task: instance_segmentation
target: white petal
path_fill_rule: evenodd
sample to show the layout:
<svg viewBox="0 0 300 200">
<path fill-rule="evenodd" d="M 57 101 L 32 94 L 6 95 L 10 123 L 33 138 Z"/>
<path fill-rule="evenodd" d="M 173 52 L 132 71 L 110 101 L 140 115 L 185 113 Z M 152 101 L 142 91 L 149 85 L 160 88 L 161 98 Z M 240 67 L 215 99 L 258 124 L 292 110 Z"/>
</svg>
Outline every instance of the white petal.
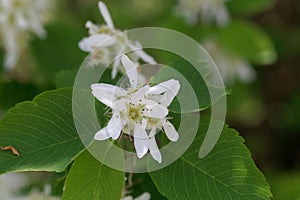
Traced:
<svg viewBox="0 0 300 200">
<path fill-rule="evenodd" d="M 134 93 L 130 96 L 130 101 L 135 104 L 144 104 L 145 102 L 145 96 L 147 92 L 148 91 L 150 86 L 148 85 L 145 86 L 140 88 Z"/>
<path fill-rule="evenodd" d="M 104 128 L 97 132 L 94 137 L 95 140 L 102 140 L 100 141 L 105 140 L 111 137 L 110 136 L 108 133 L 107 128 L 108 127 L 104 127 Z"/>
<path fill-rule="evenodd" d="M 137 50 L 133 52 L 135 53 L 144 61 L 149 64 L 153 64 L 151 65 L 157 64 L 156 60 L 151 56 L 144 51 L 142 50 Z"/>
<path fill-rule="evenodd" d="M 225 4 L 224 6 L 220 6 L 216 12 L 216 21 L 218 25 L 223 26 L 227 25 L 229 23 L 230 19 L 229 13 L 226 7 L 225 8 Z"/>
<path fill-rule="evenodd" d="M 95 34 L 97 35 L 92 35 L 88 37 L 82 39 L 79 43 L 79 48 L 84 51 L 88 52 L 92 51 L 95 47 L 105 47 L 113 45 L 116 41 L 116 39 L 108 35 L 104 34 Z"/>
<path fill-rule="evenodd" d="M 175 96 L 174 94 L 170 92 L 166 92 L 163 96 L 163 98 L 161 100 L 161 105 L 168 107 L 172 102 Z"/>
<path fill-rule="evenodd" d="M 122 63 L 125 69 L 127 75 L 129 79 L 130 83 L 133 88 L 136 88 L 138 83 L 137 66 L 138 65 L 134 63 L 125 55 L 123 55 L 121 61 L 122 59 Z"/>
<path fill-rule="evenodd" d="M 125 48 L 124 44 L 123 46 L 122 44 L 119 48 L 119 49 L 114 59 L 112 73 L 112 78 L 113 80 L 116 76 L 120 66 L 120 57 L 124 54 Z"/>
<path fill-rule="evenodd" d="M 179 138 L 179 135 L 175 128 L 169 121 L 165 121 L 163 124 L 163 127 L 166 134 L 169 140 L 174 141 L 172 142 L 176 142 Z"/>
<path fill-rule="evenodd" d="M 102 83 L 98 84 L 93 84 L 92 83 L 91 88 L 94 92 L 94 90 L 98 90 L 106 92 L 112 94 L 116 96 L 123 96 L 127 95 L 127 91 L 124 89 L 114 85 Z"/>
<path fill-rule="evenodd" d="M 139 158 L 141 158 L 147 153 L 148 149 L 148 140 L 136 138 L 134 140 L 134 144 L 136 151 L 138 159 Z"/>
<path fill-rule="evenodd" d="M 150 193 L 146 192 L 141 195 L 135 198 L 134 200 L 150 200 L 151 196 Z"/>
<path fill-rule="evenodd" d="M 112 77 L 111 75 L 112 79 L 115 79 L 116 76 L 119 68 L 120 63 L 120 59 L 115 59 L 113 63 L 112 72 Z"/>
<path fill-rule="evenodd" d="M 83 38 L 78 44 L 79 48 L 83 51 L 88 52 L 93 51 L 91 50 L 95 47 L 94 44 L 90 44 L 90 42 L 89 38 Z"/>
<path fill-rule="evenodd" d="M 115 99 L 114 95 L 112 94 L 114 93 L 110 93 L 102 90 L 94 89 L 92 87 L 92 94 L 101 102 L 107 106 L 113 108 L 113 103 Z M 95 85 L 94 83 L 92 86 Z"/>
<path fill-rule="evenodd" d="M 87 21 L 85 25 L 85 27 L 89 29 L 89 34 L 92 35 L 98 34 L 99 28 L 99 27 L 92 22 L 91 21 Z"/>
<path fill-rule="evenodd" d="M 110 46 L 114 44 L 115 44 L 117 39 L 114 37 L 104 34 L 98 34 L 96 35 L 90 36 L 91 40 L 92 38 L 94 42 L 97 47 L 105 47 Z"/>
<path fill-rule="evenodd" d="M 144 128 L 137 125 L 135 125 L 134 132 L 134 144 L 138 158 L 141 158 L 147 153 L 148 149 L 148 140 L 149 142 L 148 136 Z"/>
<path fill-rule="evenodd" d="M 92 29 L 96 30 L 97 25 L 95 25 L 92 21 L 88 20 L 85 25 L 85 27 L 89 29 Z"/>
<path fill-rule="evenodd" d="M 10 10 L 13 5 L 14 2 L 12 1 L 2 0 L 0 1 L 2 6 L 3 6 L 3 11 L 5 11 L 8 10 L 6 11 Z"/>
<path fill-rule="evenodd" d="M 127 95 L 127 94 L 126 90 L 116 86 L 108 84 L 101 83 L 99 84 L 93 84 L 91 85 L 92 93 L 99 101 L 108 106 L 111 108 L 115 108 L 114 105 L 114 103 L 117 97 Z"/>
<path fill-rule="evenodd" d="M 160 103 L 164 106 L 168 107 L 171 103 L 175 97 L 177 95 L 180 88 L 180 84 L 179 81 L 172 79 L 170 79 L 170 80 L 163 82 L 150 88 L 148 94 L 152 94 L 154 95 L 164 93 L 164 94 L 161 99 Z"/>
<path fill-rule="evenodd" d="M 142 110 L 142 115 L 145 116 L 149 117 L 162 119 L 163 118 L 168 114 L 168 109 L 164 106 L 160 105 L 157 103 L 153 101 L 149 100 L 145 100 L 146 105 L 143 111 Z"/>
<path fill-rule="evenodd" d="M 163 105 L 167 107 L 171 104 L 175 97 L 178 93 L 180 86 L 180 85 L 179 81 L 174 81 L 174 84 L 170 87 L 170 91 L 169 89 L 165 94 L 166 95 L 164 99 L 161 103 Z"/>
<path fill-rule="evenodd" d="M 8 71 L 13 69 L 17 65 L 20 55 L 19 49 L 9 49 L 5 55 L 4 61 L 5 69 L 8 70 Z"/>
<path fill-rule="evenodd" d="M 132 44 L 129 44 L 130 49 L 136 54 L 144 61 L 149 64 L 157 64 L 157 63 L 154 58 L 142 50 L 142 47 L 139 45 L 136 46 Z"/>
<path fill-rule="evenodd" d="M 237 75 L 241 82 L 245 83 L 246 84 L 250 83 L 254 81 L 256 77 L 256 73 L 252 66 L 248 63 L 245 61 L 242 60 L 238 62 L 237 67 Z"/>
<path fill-rule="evenodd" d="M 16 12 L 15 14 L 16 22 L 18 26 L 20 29 L 24 29 L 28 28 L 29 25 L 27 20 L 24 19 L 26 19 L 23 13 L 20 12 Z"/>
<path fill-rule="evenodd" d="M 176 96 L 179 90 L 180 86 L 180 85 L 179 81 L 173 79 L 169 79 L 171 80 L 165 81 L 154 86 L 150 88 L 148 94 L 160 94 L 168 91 L 171 92 Z"/>
<path fill-rule="evenodd" d="M 8 70 L 12 70 L 16 65 L 19 59 L 20 55 L 20 49 L 17 38 L 17 32 L 10 27 L 7 27 L 7 28 L 3 30 L 3 39 L 4 45 L 6 49 L 6 52 L 4 60 L 5 69 Z"/>
<path fill-rule="evenodd" d="M 158 95 L 147 95 L 147 98 L 150 100 L 154 101 L 158 103 L 160 103 L 164 100 L 165 96 L 160 94 Z"/>
<path fill-rule="evenodd" d="M 107 126 L 107 130 L 108 134 L 112 137 L 113 140 L 119 139 L 118 138 L 120 135 L 122 127 L 123 129 L 120 116 L 118 112 L 115 112 L 109 122 Z"/>
<path fill-rule="evenodd" d="M 98 6 L 102 16 L 104 19 L 108 27 L 114 29 L 114 25 L 109 12 L 107 7 L 101 0 L 98 4 Z"/>
<path fill-rule="evenodd" d="M 128 99 L 121 99 L 117 101 L 114 103 L 114 104 L 113 108 L 118 111 L 121 112 L 125 112 L 127 111 Z"/>
<path fill-rule="evenodd" d="M 149 140 L 149 146 L 150 152 L 153 158 L 160 163 L 162 162 L 162 157 L 159 149 L 156 142 L 155 137 L 151 137 Z"/>
<path fill-rule="evenodd" d="M 39 38 L 44 39 L 45 39 L 47 35 L 46 31 L 43 27 L 43 24 L 41 20 L 40 21 L 40 16 L 35 12 L 29 12 L 27 18 L 29 17 L 30 19 L 28 22 L 28 26 L 37 34 Z"/>
</svg>

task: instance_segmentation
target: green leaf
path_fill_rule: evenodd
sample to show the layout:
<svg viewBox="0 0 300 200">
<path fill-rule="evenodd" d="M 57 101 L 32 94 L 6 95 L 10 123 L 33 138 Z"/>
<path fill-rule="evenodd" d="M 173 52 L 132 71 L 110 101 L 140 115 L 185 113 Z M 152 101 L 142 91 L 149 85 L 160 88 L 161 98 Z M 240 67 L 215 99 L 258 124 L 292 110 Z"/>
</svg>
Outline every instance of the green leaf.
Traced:
<svg viewBox="0 0 300 200">
<path fill-rule="evenodd" d="M 151 78 L 150 82 L 153 84 L 158 84 L 162 82 L 170 79 L 174 79 L 180 81 L 180 89 L 178 94 L 170 106 L 169 110 L 176 113 L 180 113 L 195 112 L 207 109 L 211 104 L 216 102 L 222 95 L 223 97 L 225 91 L 220 88 L 216 87 L 205 82 L 201 74 L 197 70 L 196 68 L 189 63 L 182 60 L 168 66 L 164 67 Z M 199 66 L 195 66 L 201 68 L 208 73 L 210 72 L 208 68 L 206 63 L 199 62 Z M 209 89 L 212 91 L 213 99 L 210 97 Z M 211 101 L 214 100 L 214 102 Z"/>
<path fill-rule="evenodd" d="M 270 188 L 263 175 L 257 168 L 254 163 L 249 152 L 243 143 L 244 141 L 235 130 L 225 127 L 218 142 L 211 152 L 204 159 L 199 159 L 199 146 L 202 142 L 210 121 L 206 118 L 202 118 L 197 136 L 191 146 L 185 154 L 171 165 L 158 171 L 151 172 L 150 175 L 161 194 L 171 200 L 175 199 L 178 200 L 193 199 L 197 200 L 236 199 L 247 199 L 251 200 L 260 199 L 270 199 L 271 195 Z"/>
<path fill-rule="evenodd" d="M 244 15 L 253 15 L 261 12 L 269 8 L 273 5 L 274 1 L 275 0 L 257 0 L 253 1 L 237 0 L 232 0 L 227 2 L 227 5 L 229 9 L 233 14 Z"/>
<path fill-rule="evenodd" d="M 60 172 L 64 170 L 84 147 L 81 142 L 74 125 L 72 114 L 72 89 L 61 89 L 57 90 L 45 92 L 37 96 L 33 101 L 23 102 L 10 109 L 0 122 L 0 147 L 12 145 L 20 152 L 20 157 L 14 155 L 9 151 L 0 151 L 0 174 L 13 171 L 55 171 Z"/>
<path fill-rule="evenodd" d="M 101 199 L 118 200 L 121 198 L 125 180 L 125 176 L 124 172 L 119 171 L 110 168 L 106 166 L 101 163 L 96 159 L 87 151 L 85 151 L 76 159 L 67 178 L 65 185 L 65 190 L 62 200 L 84 199 L 103 200 Z"/>
<path fill-rule="evenodd" d="M 266 65 L 271 64 L 277 59 L 277 56 L 275 48 L 271 40 L 266 33 L 257 26 L 248 22 L 237 21 L 233 21 L 232 23 L 225 27 L 217 30 L 216 34 L 218 35 L 219 39 L 223 46 L 228 48 L 232 50 L 239 55 L 247 59 L 254 64 L 262 65 Z"/>
</svg>

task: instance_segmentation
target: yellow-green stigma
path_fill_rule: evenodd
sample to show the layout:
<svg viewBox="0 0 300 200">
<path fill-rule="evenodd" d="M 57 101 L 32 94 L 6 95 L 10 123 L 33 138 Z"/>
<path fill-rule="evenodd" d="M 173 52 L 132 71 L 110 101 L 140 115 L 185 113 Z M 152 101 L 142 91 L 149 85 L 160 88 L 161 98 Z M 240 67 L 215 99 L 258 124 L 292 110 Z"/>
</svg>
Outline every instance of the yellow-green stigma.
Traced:
<svg viewBox="0 0 300 200">
<path fill-rule="evenodd" d="M 129 119 L 130 117 L 133 121 L 137 121 L 137 120 L 141 119 L 142 116 L 139 108 L 135 107 L 130 107 L 128 111 Z"/>
</svg>

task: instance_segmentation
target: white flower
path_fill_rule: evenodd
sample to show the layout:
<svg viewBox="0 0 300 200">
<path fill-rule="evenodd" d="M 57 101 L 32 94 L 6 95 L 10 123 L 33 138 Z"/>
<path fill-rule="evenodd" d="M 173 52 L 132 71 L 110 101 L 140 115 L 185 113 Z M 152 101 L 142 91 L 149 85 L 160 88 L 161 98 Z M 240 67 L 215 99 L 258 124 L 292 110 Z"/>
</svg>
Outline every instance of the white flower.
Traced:
<svg viewBox="0 0 300 200">
<path fill-rule="evenodd" d="M 232 84 L 236 80 L 234 79 L 238 79 L 243 83 L 247 84 L 253 82 L 256 77 L 256 73 L 254 69 L 249 62 L 245 60 L 234 54 L 227 49 L 222 48 L 216 41 L 212 40 L 205 40 L 202 44 L 204 45 L 203 46 L 208 52 L 211 56 L 216 64 L 222 76 L 223 80 L 226 84 Z"/>
<path fill-rule="evenodd" d="M 34 192 L 30 194 L 30 196 L 18 199 L 15 200 L 60 200 L 60 198 L 59 197 L 55 197 L 42 193 Z"/>
<path fill-rule="evenodd" d="M 28 178 L 23 174 L 25 173 L 9 173 L 0 176 L 0 192 L 1 196 L 0 198 L 1 200 L 10 199 L 15 199 L 15 197 L 13 194 L 17 192 L 23 187 L 27 184 L 28 181 L 26 179 Z"/>
<path fill-rule="evenodd" d="M 150 200 L 151 196 L 148 192 L 146 192 L 141 195 L 135 198 L 134 198 L 131 196 L 127 196 L 121 199 L 122 200 Z"/>
<path fill-rule="evenodd" d="M 151 156 L 161 164 L 161 154 L 155 140 L 155 134 L 158 129 L 163 129 L 168 137 L 171 141 L 177 141 L 179 137 L 177 132 L 171 123 L 167 120 L 168 110 L 167 108 L 177 94 L 180 86 L 179 82 L 173 79 L 164 82 L 152 87 L 145 85 L 141 86 L 138 81 L 137 65 L 132 62 L 125 54 L 121 59 L 130 83 L 130 88 L 125 89 L 112 85 L 102 83 L 98 84 L 92 84 L 91 87 L 93 95 L 101 102 L 112 109 L 112 116 L 106 127 L 103 128 L 95 134 L 95 140 L 104 140 L 110 138 L 114 140 L 120 137 L 121 132 L 134 136 L 134 145 L 138 157 L 141 158 L 150 150 Z"/>
<path fill-rule="evenodd" d="M 28 37 L 29 33 L 35 33 L 38 37 L 43 38 L 46 36 L 46 32 L 43 27 L 43 23 L 46 21 L 49 8 L 53 3 L 50 4 L 48 0 L 0 0 L 0 37 L 2 38 L 2 42 L 5 49 L 5 61 L 4 65 L 7 70 L 11 70 L 16 66 L 22 51 L 26 46 L 28 41 Z"/>
<path fill-rule="evenodd" d="M 147 63 L 152 64 L 156 64 L 156 61 L 149 55 L 143 51 L 140 43 L 136 41 L 131 41 L 126 34 L 115 28 L 109 12 L 105 4 L 100 1 L 98 5 L 100 12 L 106 24 L 102 25 L 97 25 L 89 21 L 86 22 L 86 26 L 89 30 L 89 36 L 82 39 L 79 43 L 79 48 L 86 52 L 91 52 L 90 62 L 89 64 L 93 66 L 100 64 L 104 64 L 105 66 L 109 66 L 113 60 L 112 69 L 112 78 L 115 78 L 118 71 L 120 70 L 123 72 L 120 68 L 120 63 L 119 59 L 116 59 L 128 51 L 134 51 L 131 55 L 131 59 L 136 63 L 140 59 Z"/>
<path fill-rule="evenodd" d="M 49 184 L 47 184 L 44 186 L 44 190 L 41 192 L 37 190 L 34 187 L 28 196 L 20 197 L 17 199 L 14 200 L 59 200 L 62 198 L 52 196 L 50 195 L 51 193 L 52 188 L 51 187 Z"/>
<path fill-rule="evenodd" d="M 206 23 L 211 23 L 215 21 L 218 25 L 226 25 L 230 20 L 230 15 L 225 3 L 225 2 L 229 0 L 179 0 L 179 2 L 176 8 L 175 9 L 176 13 L 181 16 L 184 17 L 188 24 L 196 24 L 198 21 L 199 17 L 201 17 L 202 21 Z"/>
</svg>

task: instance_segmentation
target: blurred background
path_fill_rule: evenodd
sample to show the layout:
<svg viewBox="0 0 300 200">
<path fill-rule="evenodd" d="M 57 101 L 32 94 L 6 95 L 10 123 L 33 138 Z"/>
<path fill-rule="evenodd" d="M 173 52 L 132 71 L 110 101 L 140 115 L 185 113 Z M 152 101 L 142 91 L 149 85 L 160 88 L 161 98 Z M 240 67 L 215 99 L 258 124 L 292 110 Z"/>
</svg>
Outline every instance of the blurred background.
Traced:
<svg viewBox="0 0 300 200">
<path fill-rule="evenodd" d="M 270 184 L 275 200 L 295 200 L 300 199 L 300 61 L 300 0 L 255 0 L 251 1 L 233 0 L 229 1 L 193 0 L 170 1 L 152 0 L 109 0 L 105 1 L 109 9 L 116 27 L 123 30 L 139 27 L 154 26 L 169 28 L 179 31 L 191 37 L 204 46 L 220 68 L 226 86 L 230 92 L 228 96 L 228 109 L 226 122 L 232 127 L 238 130 L 245 139 L 245 143 L 249 149 L 258 167 L 262 170 Z M 10 107 L 21 101 L 30 100 L 42 91 L 56 88 L 58 80 L 66 74 L 72 75 L 79 67 L 87 54 L 79 49 L 78 42 L 89 34 L 85 26 L 87 19 L 100 24 L 104 23 L 98 9 L 96 0 L 66 0 L 53 3 L 47 14 L 48 18 L 44 25 L 47 35 L 43 40 L 32 32 L 23 36 L 27 42 L 20 47 L 19 59 L 13 68 L 8 70 L 4 65 L 7 50 L 4 33 L 5 25 L 0 25 L 0 120 Z M 49 181 L 54 178 L 47 174 L 26 174 L 24 180 L 25 190 L 29 191 L 29 185 L 36 186 L 42 182 L 44 175 Z M 10 183 L 21 182 L 11 176 L 0 176 L 0 188 L 4 187 L 6 178 Z M 157 52 L 150 53 L 161 63 L 165 62 L 164 57 Z M 39 190 L 49 193 L 47 188 L 38 186 Z M 5 7 L 0 8 L 0 16 L 4 13 Z M 55 175 L 61 178 L 65 175 Z M 28 184 L 28 177 L 32 181 Z M 0 190 L 0 194 L 7 190 Z"/>
</svg>

